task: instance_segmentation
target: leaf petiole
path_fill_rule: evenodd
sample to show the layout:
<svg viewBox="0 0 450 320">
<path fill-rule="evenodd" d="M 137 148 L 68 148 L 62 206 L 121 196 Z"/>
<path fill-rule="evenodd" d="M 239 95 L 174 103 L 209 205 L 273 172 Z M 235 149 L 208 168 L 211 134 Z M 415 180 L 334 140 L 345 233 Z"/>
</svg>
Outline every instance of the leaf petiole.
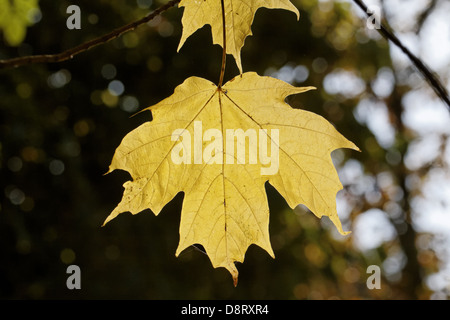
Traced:
<svg viewBox="0 0 450 320">
<path fill-rule="evenodd" d="M 221 66 L 220 77 L 218 85 L 218 90 L 222 90 L 221 89 L 223 82 L 224 75 L 226 62 L 226 30 L 225 15 L 225 11 L 224 0 L 219 0 L 221 1 L 222 17 L 222 23 L 223 39 L 223 43 L 222 48 L 223 46 L 222 57 L 222 62 Z"/>
</svg>

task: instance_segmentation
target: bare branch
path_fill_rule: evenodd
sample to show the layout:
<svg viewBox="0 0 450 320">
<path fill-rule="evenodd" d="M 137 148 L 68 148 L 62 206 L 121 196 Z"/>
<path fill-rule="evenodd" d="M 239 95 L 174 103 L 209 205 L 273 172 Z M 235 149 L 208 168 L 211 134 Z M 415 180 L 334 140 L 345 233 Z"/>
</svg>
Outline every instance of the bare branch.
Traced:
<svg viewBox="0 0 450 320">
<path fill-rule="evenodd" d="M 112 40 L 129 31 L 133 30 L 139 26 L 150 21 L 176 4 L 181 0 L 171 0 L 166 4 L 161 6 L 148 15 L 141 19 L 116 29 L 109 33 L 89 41 L 58 54 L 50 54 L 27 56 L 3 60 L 0 60 L 0 69 L 13 68 L 30 64 L 43 63 L 55 63 L 65 61 L 71 59 L 75 56 L 92 48 L 99 45 L 104 44 Z"/>
<path fill-rule="evenodd" d="M 422 73 L 426 80 L 433 89 L 439 98 L 450 108 L 450 98 L 448 92 L 435 73 L 431 71 L 429 67 L 422 61 L 412 53 L 409 49 L 405 47 L 399 39 L 388 29 L 384 23 L 380 22 L 380 28 L 378 30 L 382 36 L 393 43 L 405 53 L 412 62 L 415 67 Z M 368 7 L 364 4 L 362 0 L 352 0 L 369 16 Z"/>
<path fill-rule="evenodd" d="M 427 7 L 420 15 L 418 18 L 418 22 L 415 31 L 417 35 L 420 31 L 424 23 L 428 17 L 432 12 L 435 8 L 437 4 L 437 0 L 432 0 L 430 4 Z"/>
</svg>

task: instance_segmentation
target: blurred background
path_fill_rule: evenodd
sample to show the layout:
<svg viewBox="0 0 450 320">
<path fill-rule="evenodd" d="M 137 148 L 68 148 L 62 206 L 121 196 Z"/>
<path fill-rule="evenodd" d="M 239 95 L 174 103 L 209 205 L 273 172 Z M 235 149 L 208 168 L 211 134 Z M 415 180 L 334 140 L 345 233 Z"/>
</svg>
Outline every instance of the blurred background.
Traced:
<svg viewBox="0 0 450 320">
<path fill-rule="evenodd" d="M 319 220 L 302 205 L 292 211 L 275 189 L 267 185 L 270 210 L 270 233 L 275 259 L 256 246 L 250 246 L 243 264 L 238 264 L 239 284 L 234 289 L 230 274 L 224 269 L 213 269 L 207 256 L 192 246 L 176 258 L 175 252 L 179 239 L 178 231 L 183 194 L 179 194 L 157 217 L 149 210 L 134 216 L 126 212 L 102 228 L 102 223 L 120 200 L 123 192 L 122 184 L 131 177 L 124 171 L 105 175 L 115 150 L 126 133 L 152 118 L 148 111 L 131 117 L 134 113 L 165 98 L 189 76 L 199 76 L 217 82 L 220 70 L 221 47 L 212 45 L 209 27 L 204 27 L 187 40 L 180 52 L 176 52 L 181 33 L 182 9 L 175 7 L 138 29 L 62 63 L 32 65 L 0 71 L 0 299 L 447 299 L 450 295 L 450 119 L 448 110 L 402 52 L 382 38 L 377 31 L 367 28 L 365 15 L 352 1 L 310 0 L 292 0 L 301 13 L 300 21 L 289 11 L 259 9 L 252 28 L 254 35 L 248 38 L 242 52 L 243 70 L 279 78 L 297 86 L 316 86 L 318 90 L 287 98 L 291 106 L 312 111 L 326 118 L 346 137 L 357 144 L 362 152 L 339 150 L 332 155 L 344 188 L 337 196 L 338 212 L 346 230 L 353 231 L 349 236 L 340 236 L 327 218 Z M 0 0 L 0 59 L 37 54 L 61 52 L 142 17 L 165 2 L 154 0 L 38 1 Z M 450 2 L 446 0 L 410 0 L 366 1 L 366 5 L 376 5 L 403 43 L 435 71 L 450 90 Z M 81 30 L 68 30 L 66 8 L 73 3 L 81 8 Z M 67 267 L 74 264 L 81 268 L 81 290 L 67 290 Z M 382 288 L 370 290 L 366 284 L 369 265 L 380 266 Z M 238 74 L 234 60 L 229 56 L 225 81 Z M 23 9 L 4 14 L 7 2 Z"/>
</svg>

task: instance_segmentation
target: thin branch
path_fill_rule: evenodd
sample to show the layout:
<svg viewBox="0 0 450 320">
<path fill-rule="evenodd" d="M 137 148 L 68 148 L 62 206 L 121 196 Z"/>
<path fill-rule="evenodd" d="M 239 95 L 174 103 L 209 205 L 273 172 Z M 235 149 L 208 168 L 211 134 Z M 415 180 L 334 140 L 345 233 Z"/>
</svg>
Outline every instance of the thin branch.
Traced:
<svg viewBox="0 0 450 320">
<path fill-rule="evenodd" d="M 418 22 L 415 31 L 417 35 L 420 31 L 423 25 L 429 16 L 435 8 L 437 4 L 437 0 L 432 0 L 431 2 L 426 9 L 422 12 L 418 18 Z"/>
<path fill-rule="evenodd" d="M 180 0 L 171 0 L 166 4 L 161 6 L 148 15 L 141 19 L 116 29 L 109 33 L 89 41 L 58 54 L 50 54 L 27 56 L 3 60 L 0 60 L 0 69 L 13 68 L 30 64 L 41 63 L 55 63 L 65 61 L 71 59 L 75 56 L 92 48 L 99 45 L 104 44 L 112 40 L 129 31 L 133 30 L 139 26 L 150 21 L 173 6 L 180 2 Z"/>
<path fill-rule="evenodd" d="M 378 30 L 382 36 L 393 43 L 405 53 L 412 62 L 417 69 L 422 73 L 426 80 L 433 89 L 439 98 L 450 108 L 450 98 L 448 92 L 435 73 L 431 71 L 429 67 L 428 67 L 407 48 L 403 45 L 399 39 L 380 21 L 380 27 Z M 369 17 L 368 7 L 360 0 L 353 0 L 367 15 Z"/>
</svg>

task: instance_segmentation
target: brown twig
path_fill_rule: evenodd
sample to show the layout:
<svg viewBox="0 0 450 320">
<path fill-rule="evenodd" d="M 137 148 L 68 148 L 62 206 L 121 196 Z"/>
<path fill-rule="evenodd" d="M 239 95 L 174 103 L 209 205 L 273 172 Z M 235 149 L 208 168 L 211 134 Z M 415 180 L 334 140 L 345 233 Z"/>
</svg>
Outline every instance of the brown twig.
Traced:
<svg viewBox="0 0 450 320">
<path fill-rule="evenodd" d="M 432 0 L 430 4 L 427 7 L 420 15 L 418 18 L 418 22 L 416 28 L 415 33 L 418 34 L 422 28 L 423 25 L 429 16 L 435 8 L 438 2 L 437 0 Z"/>
<path fill-rule="evenodd" d="M 161 6 L 148 15 L 141 19 L 116 29 L 109 33 L 89 41 L 58 54 L 50 54 L 27 56 L 3 60 L 0 60 L 0 69 L 13 68 L 30 64 L 41 63 L 55 63 L 65 61 L 73 58 L 74 56 L 86 51 L 98 45 L 106 43 L 129 31 L 133 30 L 139 26 L 150 21 L 173 6 L 180 2 L 180 0 L 171 0 L 166 4 Z"/>
<path fill-rule="evenodd" d="M 425 65 L 425 63 L 415 56 L 409 49 L 405 47 L 399 39 L 380 21 L 380 27 L 378 30 L 381 35 L 385 38 L 393 43 L 405 53 L 412 62 L 417 69 L 422 73 L 426 80 L 433 89 L 439 98 L 450 108 L 450 98 L 448 93 L 446 89 L 441 82 L 438 77 L 435 73 L 431 71 L 429 67 Z M 362 0 L 353 0 L 367 15 L 369 17 L 368 7 L 364 4 Z"/>
</svg>

